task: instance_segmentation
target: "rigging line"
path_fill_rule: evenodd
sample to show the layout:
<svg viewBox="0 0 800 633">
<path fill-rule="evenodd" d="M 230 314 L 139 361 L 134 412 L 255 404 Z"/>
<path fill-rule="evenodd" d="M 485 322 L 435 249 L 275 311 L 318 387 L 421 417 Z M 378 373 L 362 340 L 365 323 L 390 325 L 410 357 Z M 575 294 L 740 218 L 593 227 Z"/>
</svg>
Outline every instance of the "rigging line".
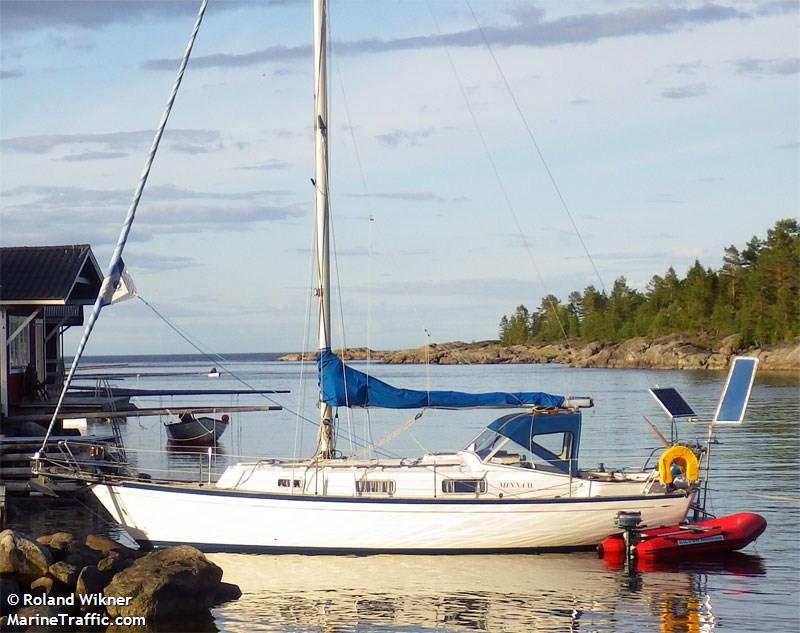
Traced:
<svg viewBox="0 0 800 633">
<path fill-rule="evenodd" d="M 401 435 L 409 429 L 415 422 L 421 418 L 425 411 L 424 408 L 376 442 L 370 447 L 363 449 L 352 456 L 353 458 L 357 458 L 368 453 L 370 449 L 374 449 L 381 448 Z"/>
<path fill-rule="evenodd" d="M 178 71 L 160 121 L 158 125 L 138 183 L 124 221 L 104 279 L 83 334 L 75 354 L 68 374 L 65 380 L 42 444 L 43 451 L 51 434 L 65 397 L 94 326 L 104 305 L 111 303 L 114 292 L 118 287 L 122 271 L 122 254 L 146 183 L 183 77 L 209 0 L 202 0 L 200 8 L 191 34 L 179 66 Z"/>
<path fill-rule="evenodd" d="M 368 193 L 368 188 L 364 170 L 351 116 L 344 83 L 333 37 L 328 37 L 335 69 L 342 97 L 343 108 L 347 127 L 353 147 L 356 162 L 364 193 Z M 365 372 L 368 386 L 371 376 L 371 351 L 372 336 L 371 325 L 372 321 L 373 239 L 373 230 L 374 216 L 370 213 L 368 228 L 368 281 L 366 349 L 366 363 Z M 364 437 L 367 442 L 371 442 L 371 420 L 368 409 L 364 411 Z M 332 20 L 328 20 L 328 26 L 332 30 Z"/>
<path fill-rule="evenodd" d="M 441 44 L 444 50 L 450 66 L 455 78 L 476 132 L 481 141 L 486 157 L 490 164 L 499 188 L 519 234 L 521 238 L 532 267 L 538 278 L 543 290 L 546 286 L 542 273 L 536 263 L 531 247 L 523 230 L 515 209 L 500 174 L 486 139 L 481 129 L 465 88 L 451 55 L 449 47 L 445 44 Z M 558 311 L 549 294 L 545 294 L 545 299 L 549 304 L 565 340 L 568 338 L 565 328 L 561 321 Z M 429 0 L 427 6 L 439 34 L 441 37 L 441 30 Z"/>
<path fill-rule="evenodd" d="M 210 359 L 210 355 L 200 347 L 186 334 L 176 325 L 168 319 L 153 306 L 142 297 L 138 295 L 136 296 L 146 305 L 174 331 L 190 345 L 201 354 Z M 285 405 L 266 394 L 254 394 L 259 396 L 282 408 L 284 410 L 300 419 L 313 425 L 318 426 L 319 422 L 315 420 L 305 417 L 301 412 Z M 227 363 L 227 359 L 217 364 L 233 378 L 253 391 L 257 388 L 239 376 L 223 363 Z M 364 446 L 364 442 L 360 441 L 355 435 L 352 439 L 353 443 L 358 446 Z M 344 437 L 350 439 L 348 435 Z M 384 456 L 393 456 L 388 454 Z"/>
<path fill-rule="evenodd" d="M 306 390 L 305 371 L 305 363 L 306 359 L 305 352 L 309 347 L 309 342 L 311 326 L 311 307 L 313 293 L 308 293 L 304 318 L 303 335 L 300 350 L 300 369 L 298 381 L 299 385 L 298 391 L 297 412 L 295 419 L 295 432 L 293 452 L 293 458 L 297 459 L 298 453 L 302 446 L 303 440 L 303 430 L 304 426 L 300 424 L 302 413 L 304 407 Z M 315 213 L 312 225 L 310 253 L 314 253 L 315 249 L 317 219 Z M 309 261 L 307 289 L 313 288 L 314 268 L 313 256 Z"/>
<path fill-rule="evenodd" d="M 425 327 L 424 332 L 427 338 L 424 340 L 425 348 L 426 381 L 427 401 L 430 405 L 430 359 L 429 355 L 430 349 L 430 342 L 431 336 L 429 331 Z"/>
<path fill-rule="evenodd" d="M 357 165 L 365 195 L 369 192 L 364 170 L 354 131 L 354 127 L 350 116 L 349 107 L 338 61 L 334 61 L 342 95 L 346 119 L 354 149 Z M 419 326 L 424 329 L 425 323 L 417 309 L 416 302 L 411 302 L 411 306 Z M 399 269 L 397 262 L 391 250 L 387 253 L 392 263 L 393 269 Z M 332 37 L 329 38 L 330 46 L 335 58 L 335 44 Z M 373 246 L 373 240 L 371 230 L 373 225 L 370 225 L 370 250 Z M 371 351 L 368 343 L 368 362 L 371 361 Z M 374 215 L 369 215 L 370 223 L 375 221 Z M 370 254 L 370 264 L 372 261 L 373 251 L 371 249 Z M 371 315 L 368 319 L 368 327 L 371 322 Z M 369 372 L 366 372 L 368 377 L 369 381 Z M 330 28 L 331 21 L 328 22 Z"/>
<path fill-rule="evenodd" d="M 525 116 L 502 68 L 469 0 L 464 0 L 472 15 L 474 21 L 501 77 L 506 89 L 510 96 L 531 141 L 566 214 L 569 219 L 574 231 L 580 242 L 586 255 L 590 262 L 602 288 L 606 292 L 606 287 L 598 269 L 571 213 L 564 197 Z"/>
<path fill-rule="evenodd" d="M 232 371 L 225 365 L 228 361 L 219 355 L 212 356 L 191 339 L 189 335 L 185 333 L 150 303 L 140 295 L 136 297 L 149 308 L 163 321 L 186 342 L 207 359 L 211 359 L 215 356 L 222 359 L 219 365 L 223 370 L 238 382 L 256 392 L 256 387 L 245 380 Z M 274 404 L 280 406 L 289 413 L 296 414 L 293 410 L 285 406 L 267 394 L 253 394 L 260 396 Z M 307 422 L 316 423 L 312 420 L 306 419 Z"/>
<path fill-rule="evenodd" d="M 325 95 L 327 117 L 325 135 L 325 146 L 328 159 L 325 163 L 326 175 L 327 227 L 329 235 L 329 261 L 332 252 L 334 267 L 334 272 L 336 283 L 336 291 L 338 303 L 339 325 L 342 342 L 342 354 L 344 358 L 347 348 L 339 266 L 331 204 L 330 181 L 328 177 L 330 169 L 330 125 L 332 106 L 332 96 L 328 90 Z M 323 11 L 325 11 L 325 25 L 326 29 L 324 45 L 326 49 L 327 59 L 332 58 L 333 48 L 331 33 L 332 29 L 332 21 L 328 10 L 327 3 L 323 2 Z M 353 450 L 353 440 L 352 417 L 350 408 L 346 406 L 346 415 L 351 453 Z M 323 297 L 329 301 L 329 310 L 332 306 L 330 299 L 330 289 L 329 287 Z M 325 70 L 326 74 L 326 86 L 330 75 L 329 66 L 326 62 Z M 347 375 L 343 368 L 343 376 L 345 391 L 347 393 Z M 340 436 L 339 425 L 335 425 L 334 430 L 336 434 Z M 332 339 L 328 338 L 329 347 Z M 328 335 L 332 337 L 332 330 Z M 338 419 L 338 412 L 334 419 Z"/>
<path fill-rule="evenodd" d="M 342 340 L 342 355 L 343 364 L 347 349 L 345 329 L 345 323 L 343 311 L 343 305 L 341 289 L 342 288 L 338 261 L 338 253 L 334 226 L 329 204 L 329 215 L 328 224 L 330 231 L 331 249 L 333 256 L 339 316 L 339 324 Z M 352 419 L 350 407 L 345 407 L 348 427 L 351 439 L 351 451 L 352 449 Z M 343 378 L 345 393 L 348 393 L 347 388 L 347 373 L 344 369 L 344 363 L 342 373 Z"/>
</svg>

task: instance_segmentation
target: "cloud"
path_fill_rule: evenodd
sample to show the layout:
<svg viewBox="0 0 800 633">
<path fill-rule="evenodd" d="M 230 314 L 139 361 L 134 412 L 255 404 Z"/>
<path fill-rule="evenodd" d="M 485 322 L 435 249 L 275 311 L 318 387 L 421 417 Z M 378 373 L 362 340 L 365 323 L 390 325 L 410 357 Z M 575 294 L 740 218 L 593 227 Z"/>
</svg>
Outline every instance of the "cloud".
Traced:
<svg viewBox="0 0 800 633">
<path fill-rule="evenodd" d="M 687 62 L 668 65 L 668 68 L 679 74 L 688 75 L 696 75 L 698 71 L 705 67 L 705 65 L 702 61 L 698 60 L 694 62 Z"/>
<path fill-rule="evenodd" d="M 447 198 L 433 192 L 375 192 L 373 193 L 349 193 L 345 194 L 346 197 L 355 198 L 380 199 L 385 199 L 409 201 L 432 202 L 460 202 L 465 200 L 465 197 Z"/>
<path fill-rule="evenodd" d="M 675 6 L 654 6 L 634 7 L 603 13 L 587 13 L 546 20 L 544 11 L 536 8 L 511 11 L 512 25 L 484 25 L 456 32 L 437 35 L 424 35 L 384 40 L 375 38 L 346 42 L 334 42 L 333 49 L 337 55 L 359 55 L 434 48 L 442 46 L 470 48 L 484 46 L 484 37 L 495 47 L 525 46 L 530 47 L 546 47 L 570 44 L 590 44 L 605 39 L 647 34 L 661 34 L 696 25 L 713 23 L 751 16 L 734 8 L 713 3 L 694 8 Z M 306 59 L 310 56 L 310 45 L 291 46 L 277 45 L 263 49 L 239 54 L 215 54 L 195 57 L 192 62 L 193 66 L 203 68 L 225 68 L 250 66 L 270 62 Z M 175 70 L 177 59 L 153 59 L 143 63 L 142 68 L 153 70 Z"/>
<path fill-rule="evenodd" d="M 764 16 L 778 15 L 782 14 L 795 13 L 800 9 L 800 5 L 798 5 L 797 0 L 775 0 L 761 3 L 756 10 L 757 15 Z"/>
<path fill-rule="evenodd" d="M 568 102 L 572 105 L 579 106 L 589 105 L 594 103 L 594 101 L 592 100 L 587 99 L 583 98 L 575 98 L 571 100 Z"/>
<path fill-rule="evenodd" d="M 735 66 L 738 74 L 754 76 L 789 75 L 800 73 L 800 57 L 794 57 L 785 59 L 764 59 L 746 58 L 730 61 L 729 63 Z"/>
<path fill-rule="evenodd" d="M 240 170 L 266 171 L 273 170 L 282 170 L 288 168 L 288 163 L 285 161 L 277 159 L 271 159 L 265 162 L 253 165 L 240 166 L 233 169 Z"/>
<path fill-rule="evenodd" d="M 382 134 L 375 136 L 380 143 L 393 148 L 401 145 L 420 146 L 420 140 L 431 136 L 440 131 L 435 128 L 426 128 L 419 130 L 402 130 L 398 129 Z"/>
<path fill-rule="evenodd" d="M 124 152 L 84 152 L 86 153 L 67 155 L 54 160 L 69 162 L 76 162 L 112 159 L 126 157 L 128 154 Z"/>
<path fill-rule="evenodd" d="M 99 151 L 117 152 L 150 148 L 153 137 L 152 129 L 128 132 L 96 133 L 62 134 L 15 137 L 0 140 L 0 149 L 7 152 L 25 154 L 48 154 L 60 148 L 90 145 L 97 146 Z M 190 153 L 219 150 L 222 146 L 220 132 L 212 130 L 171 129 L 165 132 L 163 140 L 167 148 L 177 152 Z"/>
<path fill-rule="evenodd" d="M 25 74 L 24 70 L 20 67 L 11 68 L 0 70 L 0 80 L 12 79 L 21 77 Z"/>
<path fill-rule="evenodd" d="M 669 259 L 673 254 L 666 251 L 644 250 L 642 251 L 618 251 L 593 253 L 592 258 L 598 261 L 619 262 L 628 262 L 645 261 Z M 563 258 L 567 260 L 578 260 L 585 259 L 585 256 L 575 255 L 568 255 Z"/>
<path fill-rule="evenodd" d="M 682 99 L 695 97 L 705 95 L 707 91 L 705 83 L 694 83 L 666 90 L 661 93 L 663 97 L 670 99 Z"/>
<path fill-rule="evenodd" d="M 311 54 L 311 45 L 290 46 L 276 45 L 263 50 L 240 54 L 220 53 L 193 57 L 191 62 L 192 68 L 219 68 L 246 67 L 260 64 L 266 62 L 272 62 L 279 61 L 283 62 L 309 58 Z M 178 63 L 176 58 L 160 58 L 144 61 L 140 68 L 147 70 L 156 70 L 161 71 L 165 70 L 174 71 Z"/>
<path fill-rule="evenodd" d="M 656 193 L 646 200 L 647 203 L 656 204 L 667 204 L 671 205 L 678 204 L 683 204 L 684 202 L 671 193 Z"/>
<path fill-rule="evenodd" d="M 190 268 L 198 265 L 197 261 L 193 258 L 173 255 L 164 255 L 151 252 L 149 253 L 137 253 L 135 263 L 134 271 L 151 272 L 162 272 L 165 270 L 175 271 L 174 270 Z"/>
<path fill-rule="evenodd" d="M 69 241 L 107 244 L 115 241 L 126 210 L 131 202 L 132 190 L 103 190 L 72 187 L 38 186 L 14 188 L 3 193 L 0 218 L 3 228 L 1 240 L 3 244 L 38 244 Z M 147 241 L 158 235 L 245 230 L 260 223 L 282 221 L 305 215 L 305 210 L 299 205 L 271 203 L 270 198 L 287 192 L 277 191 L 203 192 L 168 186 L 154 186 L 146 189 L 132 236 L 137 241 Z"/>
<path fill-rule="evenodd" d="M 0 4 L 0 28 L 5 34 L 49 29 L 78 28 L 86 30 L 97 30 L 113 24 L 149 21 L 156 23 L 173 18 L 190 17 L 197 14 L 198 4 L 194 2 L 186 2 L 155 0 L 116 1 L 100 0 L 3 0 Z M 304 0 L 238 0 L 234 2 L 217 2 L 210 5 L 209 12 L 235 10 L 250 6 L 260 6 L 269 7 L 299 3 Z"/>
<path fill-rule="evenodd" d="M 795 141 L 787 143 L 781 144 L 776 146 L 777 149 L 788 150 L 795 150 L 800 148 L 800 141 Z"/>
</svg>

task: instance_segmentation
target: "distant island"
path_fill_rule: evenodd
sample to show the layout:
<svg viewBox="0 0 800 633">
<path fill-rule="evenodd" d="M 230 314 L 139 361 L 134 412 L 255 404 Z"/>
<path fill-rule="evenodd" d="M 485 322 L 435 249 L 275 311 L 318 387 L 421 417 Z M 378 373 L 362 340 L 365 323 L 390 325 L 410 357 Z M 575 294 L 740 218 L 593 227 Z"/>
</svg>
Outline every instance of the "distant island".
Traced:
<svg viewBox="0 0 800 633">
<path fill-rule="evenodd" d="M 566 305 L 553 295 L 546 296 L 535 312 L 519 304 L 514 313 L 500 318 L 498 340 L 442 343 L 399 351 L 375 351 L 357 347 L 336 352 L 346 360 L 372 360 L 387 363 L 475 364 L 506 363 L 562 363 L 577 367 L 692 369 L 725 370 L 733 356 L 743 353 L 759 357 L 762 371 L 800 371 L 800 226 L 795 218 L 778 221 L 764 239 L 754 236 L 741 250 L 732 245 L 725 249 L 721 269 L 704 268 L 698 260 L 681 279 L 671 266 L 664 276 L 654 275 L 644 293 L 629 287 L 624 277 L 617 278 L 610 293 L 592 287 L 570 293 Z M 285 354 L 279 360 L 313 359 L 313 354 Z"/>
<path fill-rule="evenodd" d="M 742 250 L 733 245 L 726 248 L 721 269 L 704 268 L 697 260 L 682 279 L 671 266 L 663 276 L 653 276 L 644 293 L 630 288 L 624 277 L 617 278 L 610 292 L 589 286 L 582 292 L 572 291 L 565 305 L 554 295 L 544 296 L 538 309 L 532 312 L 524 305 L 519 305 L 513 314 L 503 316 L 499 323 L 499 340 L 503 346 L 534 345 L 572 340 L 597 341 L 602 344 L 613 344 L 636 339 L 657 340 L 666 336 L 675 336 L 689 343 L 699 341 L 704 348 L 714 349 L 734 335 L 738 349 L 761 348 L 791 341 L 800 334 L 800 227 L 796 219 L 785 219 L 777 222 L 764 239 L 754 236 Z"/>
<path fill-rule="evenodd" d="M 559 363 L 579 367 L 612 368 L 645 368 L 699 370 L 723 370 L 727 368 L 732 357 L 739 354 L 755 356 L 760 359 L 759 371 L 800 372 L 800 337 L 788 342 L 762 348 L 742 348 L 734 335 L 711 347 L 701 339 L 689 340 L 671 336 L 650 340 L 638 337 L 617 343 L 611 343 L 576 341 L 506 345 L 497 340 L 474 342 L 450 342 L 397 351 L 379 351 L 356 348 L 335 351 L 344 360 L 359 361 L 370 360 L 391 364 L 423 364 L 428 363 L 442 365 L 467 364 L 492 364 Z M 281 356 L 280 361 L 314 360 L 314 353 L 301 354 L 295 353 Z"/>
</svg>

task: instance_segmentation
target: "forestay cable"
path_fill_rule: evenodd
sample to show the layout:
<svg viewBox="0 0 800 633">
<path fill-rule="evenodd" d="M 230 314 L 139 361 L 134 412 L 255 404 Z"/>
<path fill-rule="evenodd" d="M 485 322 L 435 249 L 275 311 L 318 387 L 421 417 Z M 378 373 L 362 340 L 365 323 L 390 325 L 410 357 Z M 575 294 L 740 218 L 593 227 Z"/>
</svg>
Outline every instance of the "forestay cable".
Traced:
<svg viewBox="0 0 800 633">
<path fill-rule="evenodd" d="M 123 270 L 122 255 L 139 203 L 181 82 L 209 0 L 202 0 L 197 17 L 178 70 L 177 75 L 157 129 L 141 175 L 121 230 L 99 293 L 63 386 L 42 444 L 43 450 L 51 434 L 67 392 L 84 350 L 102 308 L 111 303 L 111 298 L 118 287 Z"/>
</svg>

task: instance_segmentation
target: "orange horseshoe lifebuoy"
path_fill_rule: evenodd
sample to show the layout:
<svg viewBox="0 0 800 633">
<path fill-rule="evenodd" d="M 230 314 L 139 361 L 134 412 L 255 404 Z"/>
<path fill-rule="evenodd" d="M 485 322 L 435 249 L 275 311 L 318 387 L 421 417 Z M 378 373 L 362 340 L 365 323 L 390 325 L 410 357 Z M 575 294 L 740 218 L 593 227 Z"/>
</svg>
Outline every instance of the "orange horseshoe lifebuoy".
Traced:
<svg viewBox="0 0 800 633">
<path fill-rule="evenodd" d="M 679 467 L 688 481 L 693 482 L 698 481 L 699 477 L 699 463 L 697 458 L 693 451 L 687 447 L 679 445 L 675 445 L 664 451 L 660 457 L 658 463 L 658 467 L 659 477 L 662 484 L 667 485 L 673 483 L 673 476 L 671 470 L 673 463 Z"/>
</svg>

